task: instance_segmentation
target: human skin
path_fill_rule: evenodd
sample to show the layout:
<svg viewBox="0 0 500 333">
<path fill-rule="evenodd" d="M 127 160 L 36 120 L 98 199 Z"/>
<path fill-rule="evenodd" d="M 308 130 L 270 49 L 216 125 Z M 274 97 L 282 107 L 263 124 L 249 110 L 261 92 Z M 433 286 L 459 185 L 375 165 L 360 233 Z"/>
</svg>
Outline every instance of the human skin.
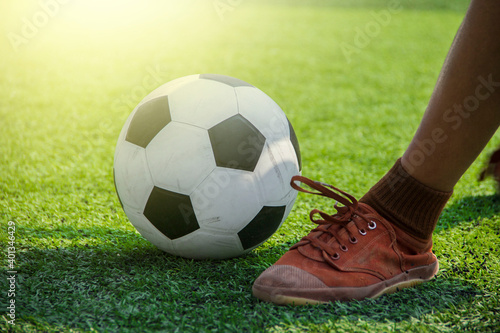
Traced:
<svg viewBox="0 0 500 333">
<path fill-rule="evenodd" d="M 473 0 L 452 44 L 419 127 L 409 146 L 402 157 L 402 165 L 411 176 L 433 189 L 447 192 L 452 191 L 454 186 L 484 148 L 496 131 L 500 123 L 500 0 Z"/>
</svg>

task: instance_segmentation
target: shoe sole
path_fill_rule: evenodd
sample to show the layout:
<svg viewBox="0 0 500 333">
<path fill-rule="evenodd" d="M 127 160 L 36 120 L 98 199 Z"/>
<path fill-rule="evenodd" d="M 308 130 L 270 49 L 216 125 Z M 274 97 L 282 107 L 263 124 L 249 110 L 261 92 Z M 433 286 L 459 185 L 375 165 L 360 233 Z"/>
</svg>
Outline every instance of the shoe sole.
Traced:
<svg viewBox="0 0 500 333">
<path fill-rule="evenodd" d="M 292 305 L 323 304 L 338 300 L 342 301 L 359 300 L 369 298 L 373 299 L 385 294 L 391 294 L 405 288 L 413 287 L 424 282 L 431 280 L 439 270 L 439 263 L 437 262 L 423 267 L 414 268 L 388 279 L 375 284 L 364 287 L 333 287 L 310 289 L 296 289 L 291 291 L 290 289 L 259 286 L 254 284 L 252 291 L 254 296 L 261 300 L 281 305 Z M 316 297 L 309 298 L 311 295 Z"/>
</svg>

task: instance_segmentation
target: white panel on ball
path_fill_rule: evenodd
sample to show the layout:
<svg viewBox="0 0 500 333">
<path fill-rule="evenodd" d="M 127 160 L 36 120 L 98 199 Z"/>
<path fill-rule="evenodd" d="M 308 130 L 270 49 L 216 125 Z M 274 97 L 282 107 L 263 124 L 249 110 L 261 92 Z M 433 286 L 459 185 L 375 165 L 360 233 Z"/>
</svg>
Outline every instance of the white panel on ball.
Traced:
<svg viewBox="0 0 500 333">
<path fill-rule="evenodd" d="M 287 194 L 285 199 L 288 203 L 286 206 L 286 208 L 284 216 L 282 223 L 286 220 L 287 217 L 290 213 L 292 209 L 297 198 L 297 191 L 292 188 L 288 194 Z"/>
<path fill-rule="evenodd" d="M 136 107 L 129 117 L 126 119 L 125 123 L 122 128 L 119 135 L 116 148 L 114 163 L 116 164 L 116 158 L 118 154 L 118 149 L 120 146 L 125 140 L 128 129 L 133 118 L 133 115 L 135 111 Z"/>
<path fill-rule="evenodd" d="M 292 176 L 300 174 L 296 160 L 294 150 L 289 140 L 284 140 L 284 142 L 276 141 L 265 145 L 264 149 L 255 170 L 256 176 L 259 180 L 255 183 L 259 185 L 260 196 L 263 202 L 269 205 L 273 205 L 288 204 L 288 192 L 293 189 L 290 184 L 290 180 Z"/>
<path fill-rule="evenodd" d="M 171 81 L 162 85 L 154 90 L 143 99 L 138 105 L 139 106 L 153 99 L 163 96 L 172 94 L 179 88 L 185 84 L 194 81 L 198 80 L 199 75 L 195 74 L 196 75 L 191 75 L 179 78 Z"/>
<path fill-rule="evenodd" d="M 207 129 L 236 114 L 238 109 L 238 105 L 233 87 L 217 81 L 200 79 L 184 85 L 171 94 L 169 94 L 169 103 L 172 120 L 198 126 Z"/>
<path fill-rule="evenodd" d="M 238 237 L 233 232 L 232 234 L 220 232 L 216 233 L 206 230 L 200 229 L 179 239 L 174 240 L 172 253 L 185 257 L 195 259 L 225 259 L 241 255 L 244 252 Z M 203 246 L 200 246 L 199 239 L 203 239 Z"/>
<path fill-rule="evenodd" d="M 209 137 L 206 130 L 193 126 L 181 123 L 171 122 L 161 131 L 157 135 L 149 144 L 146 149 L 146 154 L 149 167 L 155 185 L 182 194 L 189 195 L 202 180 L 207 177 L 215 167 L 215 162 Z"/>
<path fill-rule="evenodd" d="M 256 88 L 250 87 L 236 87 L 235 89 L 239 105 L 239 113 L 249 121 L 265 136 L 268 141 L 273 141 L 282 138 L 288 131 L 288 122 L 286 116 L 278 105 L 262 91 Z"/>
<path fill-rule="evenodd" d="M 117 148 L 117 152 L 115 155 L 114 174 L 116 187 L 122 204 L 134 209 L 142 212 L 149 195 L 154 185 L 152 180 L 150 174 L 146 158 L 146 152 L 143 148 L 130 143 L 124 140 Z"/>
<path fill-rule="evenodd" d="M 258 213 L 262 206 L 255 183 L 254 173 L 233 169 L 217 167 L 195 190 L 191 195 L 194 210 L 201 228 L 206 230 L 208 229 L 220 232 L 233 232 L 238 231 L 242 228 Z"/>
</svg>

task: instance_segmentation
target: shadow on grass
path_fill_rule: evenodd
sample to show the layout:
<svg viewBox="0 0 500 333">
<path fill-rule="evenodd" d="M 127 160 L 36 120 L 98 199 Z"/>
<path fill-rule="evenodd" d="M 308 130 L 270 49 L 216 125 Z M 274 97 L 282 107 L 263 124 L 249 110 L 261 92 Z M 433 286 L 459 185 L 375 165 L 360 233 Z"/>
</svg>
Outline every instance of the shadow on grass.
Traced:
<svg viewBox="0 0 500 333">
<path fill-rule="evenodd" d="M 18 298 L 18 317 L 32 323 L 39 318 L 41 322 L 68 328 L 117 330 L 126 327 L 143 331 L 163 329 L 178 329 L 182 331 L 196 331 L 196 327 L 206 330 L 216 330 L 221 328 L 254 331 L 280 325 L 318 325 L 339 319 L 374 321 L 383 322 L 390 321 L 397 322 L 452 308 L 459 304 L 468 303 L 478 294 L 474 285 L 447 278 L 438 278 L 421 286 L 371 300 L 300 307 L 285 306 L 281 307 L 261 302 L 251 296 L 251 287 L 254 279 L 288 249 L 285 245 L 250 253 L 243 257 L 220 261 L 196 261 L 176 257 L 163 253 L 133 233 L 123 232 L 122 239 L 128 239 L 127 243 L 120 245 L 105 243 L 89 247 L 79 246 L 55 249 L 32 249 L 19 255 L 21 265 L 18 270 L 21 275 Z"/>
<path fill-rule="evenodd" d="M 55 327 L 117 331 L 125 327 L 132 331 L 178 330 L 183 331 L 218 330 L 222 327 L 228 330 L 253 331 L 278 326 L 291 326 L 308 327 L 342 319 L 350 321 L 399 322 L 438 312 L 452 311 L 461 305 L 468 307 L 481 292 L 476 285 L 444 275 L 422 285 L 376 299 L 344 303 L 338 302 L 322 305 L 302 307 L 281 307 L 261 302 L 251 296 L 251 287 L 254 279 L 266 268 L 272 264 L 292 245 L 293 241 L 279 246 L 260 248 L 243 257 L 220 261 L 198 261 L 180 258 L 163 253 L 135 232 L 104 228 L 77 229 L 61 226 L 56 232 L 30 233 L 29 238 L 40 238 L 39 244 L 46 244 L 47 248 L 34 247 L 19 253 L 18 317 L 31 325 L 46 323 Z M 464 222 L 495 217 L 500 211 L 500 199 L 497 195 L 466 197 L 455 202 L 443 212 L 437 232 L 458 226 Z M 53 242 L 60 245 L 56 249 Z"/>
<path fill-rule="evenodd" d="M 455 202 L 444 210 L 440 217 L 439 223 L 436 228 L 436 232 L 449 229 L 454 227 L 465 221 L 466 222 L 486 218 L 492 218 L 500 213 L 500 196 L 496 194 L 491 195 L 475 196 L 465 197 Z"/>
</svg>

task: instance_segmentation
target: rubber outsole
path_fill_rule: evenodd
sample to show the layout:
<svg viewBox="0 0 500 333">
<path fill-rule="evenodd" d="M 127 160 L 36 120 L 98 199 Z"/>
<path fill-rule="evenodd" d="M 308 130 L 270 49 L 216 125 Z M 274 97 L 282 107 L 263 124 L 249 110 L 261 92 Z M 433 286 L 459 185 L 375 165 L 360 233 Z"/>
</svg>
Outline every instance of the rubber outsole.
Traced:
<svg viewBox="0 0 500 333">
<path fill-rule="evenodd" d="M 343 301 L 354 300 L 360 300 L 368 298 L 373 299 L 385 294 L 390 294 L 405 288 L 410 288 L 432 279 L 439 270 L 439 263 L 437 262 L 423 267 L 412 269 L 397 275 L 390 279 L 382 281 L 373 285 L 362 287 L 332 287 L 311 289 L 293 290 L 282 288 L 276 288 L 254 285 L 252 289 L 253 295 L 259 299 L 268 302 L 280 305 L 293 305 L 322 304 L 339 300 Z M 306 295 L 319 296 L 315 298 L 306 297 Z"/>
</svg>

